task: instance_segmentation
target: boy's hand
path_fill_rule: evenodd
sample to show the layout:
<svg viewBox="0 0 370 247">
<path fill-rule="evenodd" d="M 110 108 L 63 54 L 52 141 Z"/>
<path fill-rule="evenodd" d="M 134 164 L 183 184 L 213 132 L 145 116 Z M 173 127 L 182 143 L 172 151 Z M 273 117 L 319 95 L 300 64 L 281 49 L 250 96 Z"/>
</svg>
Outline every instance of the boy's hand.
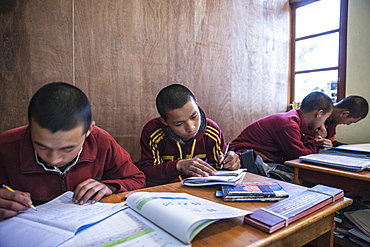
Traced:
<svg viewBox="0 0 370 247">
<path fill-rule="evenodd" d="M 222 169 L 233 170 L 235 170 L 240 169 L 241 165 L 240 166 L 240 161 L 239 157 L 235 152 L 231 151 L 229 151 L 226 155 L 225 159 L 224 160 L 222 155 L 219 156 L 219 162 L 220 164 L 223 163 L 223 165 Z"/>
<path fill-rule="evenodd" d="M 314 138 L 315 137 L 317 139 L 321 138 L 325 138 L 327 136 L 327 132 L 326 128 L 324 124 L 323 124 L 317 129 L 316 129 Z"/>
<path fill-rule="evenodd" d="M 319 143 L 320 147 L 320 148 L 324 148 L 324 149 L 333 147 L 332 141 L 329 139 L 324 138 L 320 137 L 315 140 Z"/>
<path fill-rule="evenodd" d="M 9 191 L 5 189 L 0 189 L 0 221 L 13 216 L 17 215 L 19 211 L 25 211 L 30 208 L 30 205 L 32 205 L 31 197 L 29 193 L 25 192 L 16 191 L 14 192 Z"/>
<path fill-rule="evenodd" d="M 117 190 L 112 186 L 110 186 L 90 178 L 81 183 L 77 186 L 73 196 L 72 201 L 77 204 L 83 205 L 84 204 L 90 199 L 92 204 L 100 200 L 102 197 L 107 196 L 112 194 Z"/>
<path fill-rule="evenodd" d="M 176 165 L 177 170 L 182 174 L 189 177 L 193 176 L 194 177 L 205 177 L 211 175 L 215 175 L 216 169 L 212 167 L 212 166 L 202 160 L 198 158 L 194 158 L 196 159 L 187 159 L 179 160 Z"/>
</svg>

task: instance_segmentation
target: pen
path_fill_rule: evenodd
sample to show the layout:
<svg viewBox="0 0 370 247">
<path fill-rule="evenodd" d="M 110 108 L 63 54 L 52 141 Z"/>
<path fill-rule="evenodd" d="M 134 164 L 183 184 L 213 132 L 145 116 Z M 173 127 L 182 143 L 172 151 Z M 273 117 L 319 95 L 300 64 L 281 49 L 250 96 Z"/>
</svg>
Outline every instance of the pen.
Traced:
<svg viewBox="0 0 370 247">
<path fill-rule="evenodd" d="M 229 147 L 230 142 L 227 142 L 227 144 L 225 152 L 223 157 L 223 161 L 221 163 L 221 170 L 223 168 L 224 162 L 225 157 L 226 158 Z"/>
<path fill-rule="evenodd" d="M 13 189 L 8 186 L 4 184 L 1 186 L 9 191 L 14 192 L 15 192 Z M 35 210 L 37 210 L 36 207 L 31 204 L 29 207 Z"/>
</svg>

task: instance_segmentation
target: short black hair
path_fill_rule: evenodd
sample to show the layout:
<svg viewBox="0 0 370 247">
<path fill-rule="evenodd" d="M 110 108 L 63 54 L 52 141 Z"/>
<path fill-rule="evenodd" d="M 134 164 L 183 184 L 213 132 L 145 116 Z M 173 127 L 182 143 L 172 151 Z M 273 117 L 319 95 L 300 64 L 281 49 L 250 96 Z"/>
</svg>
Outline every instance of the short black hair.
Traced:
<svg viewBox="0 0 370 247">
<path fill-rule="evenodd" d="M 158 94 L 156 98 L 156 104 L 157 110 L 161 117 L 165 119 L 168 119 L 168 111 L 181 108 L 182 107 L 191 99 L 196 100 L 193 94 L 188 88 L 183 85 L 179 84 L 171 84 L 171 85 L 164 87 Z"/>
<path fill-rule="evenodd" d="M 305 112 L 310 112 L 320 110 L 322 110 L 324 115 L 329 112 L 333 109 L 333 103 L 329 96 L 321 92 L 311 92 L 304 98 L 301 104 L 300 109 Z"/>
<path fill-rule="evenodd" d="M 53 133 L 60 131 L 67 131 L 72 129 L 83 123 L 85 134 L 87 132 L 92 122 L 92 114 L 90 102 L 87 97 L 83 92 L 83 91 L 72 85 L 64 82 L 54 82 L 45 85 L 38 90 L 31 99 L 28 110 L 28 118 L 30 126 L 33 121 L 40 125 L 40 127 L 48 129 Z"/>
<path fill-rule="evenodd" d="M 360 96 L 348 96 L 337 103 L 336 106 L 338 108 L 347 110 L 351 113 L 346 117 L 359 118 L 364 118 L 367 116 L 369 108 L 368 103 L 366 99 Z"/>
</svg>

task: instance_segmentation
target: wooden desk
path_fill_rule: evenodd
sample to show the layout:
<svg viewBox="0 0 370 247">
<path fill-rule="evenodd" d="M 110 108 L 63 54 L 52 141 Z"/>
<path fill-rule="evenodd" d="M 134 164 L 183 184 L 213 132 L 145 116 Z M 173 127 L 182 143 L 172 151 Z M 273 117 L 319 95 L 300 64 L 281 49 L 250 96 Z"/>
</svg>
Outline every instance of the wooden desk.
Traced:
<svg viewBox="0 0 370 247">
<path fill-rule="evenodd" d="M 330 186 L 340 188 L 347 191 L 355 192 L 363 194 L 370 194 L 370 171 L 354 172 L 331 168 L 319 165 L 302 162 L 298 159 L 294 159 L 296 160 L 287 161 L 283 164 L 294 167 L 294 183 L 301 185 L 303 180 L 311 182 Z"/>
<path fill-rule="evenodd" d="M 351 204 L 352 200 L 347 198 L 343 198 L 288 226 L 272 234 L 265 233 L 243 222 L 243 217 L 236 218 L 217 221 L 201 231 L 192 241 L 192 246 L 293 246 L 300 246 L 310 242 L 316 239 L 317 246 L 333 246 L 334 216 L 334 212 Z M 194 187 L 189 187 L 181 185 L 181 183 L 173 183 L 165 185 L 142 189 L 137 191 L 168 192 L 177 192 L 186 193 L 213 201 L 246 210 L 253 211 L 271 204 L 271 202 L 225 202 L 220 198 L 215 198 L 215 193 L 221 186 Z M 307 188 L 293 184 L 278 181 L 288 192 L 291 196 Z M 269 178 L 247 173 L 244 179 L 245 182 L 266 181 L 277 181 Z M 115 194 L 102 199 L 105 202 L 121 202 L 127 193 Z"/>
</svg>

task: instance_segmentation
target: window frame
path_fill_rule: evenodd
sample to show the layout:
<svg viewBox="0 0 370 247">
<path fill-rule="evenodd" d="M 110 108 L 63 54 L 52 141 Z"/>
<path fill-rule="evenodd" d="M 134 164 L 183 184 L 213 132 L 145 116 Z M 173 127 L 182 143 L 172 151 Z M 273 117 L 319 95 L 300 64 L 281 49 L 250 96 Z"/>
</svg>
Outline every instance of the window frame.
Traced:
<svg viewBox="0 0 370 247">
<path fill-rule="evenodd" d="M 347 41 L 347 33 L 348 11 L 348 0 L 340 0 L 340 24 L 339 28 L 320 33 L 309 35 L 304 37 L 296 38 L 296 9 L 320 0 L 290 0 L 291 14 L 291 21 L 290 38 L 291 36 L 290 45 L 290 78 L 288 94 L 288 99 L 290 104 L 294 102 L 295 94 L 295 75 L 300 74 L 313 72 L 326 71 L 336 69 L 338 70 L 337 95 L 337 102 L 338 102 L 345 97 L 346 81 L 346 63 Z M 334 67 L 322 68 L 309 70 L 299 71 L 295 71 L 295 59 L 296 41 L 322 36 L 334 33 L 339 32 L 339 47 L 338 66 Z"/>
</svg>

